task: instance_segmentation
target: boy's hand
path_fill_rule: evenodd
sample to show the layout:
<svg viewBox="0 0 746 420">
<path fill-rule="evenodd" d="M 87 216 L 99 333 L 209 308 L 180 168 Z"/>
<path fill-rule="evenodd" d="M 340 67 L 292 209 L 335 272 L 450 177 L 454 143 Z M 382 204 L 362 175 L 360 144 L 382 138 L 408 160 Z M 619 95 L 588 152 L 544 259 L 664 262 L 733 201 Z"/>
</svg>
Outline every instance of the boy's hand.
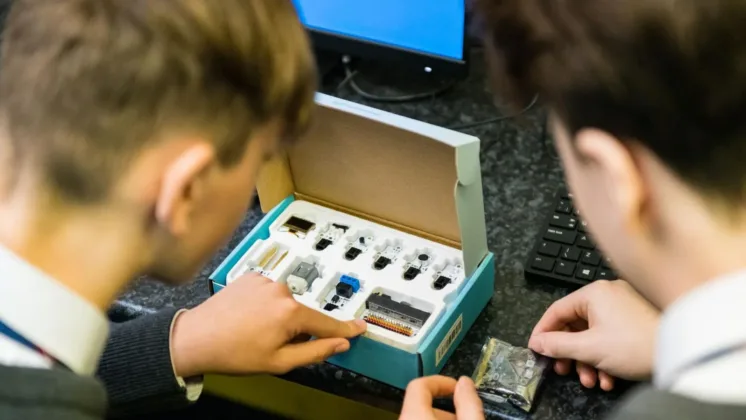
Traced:
<svg viewBox="0 0 746 420">
<path fill-rule="evenodd" d="M 249 274 L 237 280 L 199 306 L 178 316 L 172 336 L 172 357 L 177 375 L 187 377 L 209 373 L 235 374 L 284 373 L 297 367 L 321 362 L 333 355 L 348 350 L 350 345 L 348 339 L 359 335 L 367 329 L 364 321 L 341 322 L 296 302 L 285 284 L 274 282 L 256 274 Z M 312 336 L 317 339 L 307 341 Z"/>
<path fill-rule="evenodd" d="M 549 308 L 536 326 L 529 342 L 529 347 L 536 352 L 557 359 L 554 370 L 559 374 L 569 374 L 574 360 L 582 385 L 593 388 L 599 380 L 603 390 L 613 389 L 613 376 L 636 381 L 651 376 L 654 356 L 654 342 L 661 313 L 634 290 L 626 281 L 597 281 L 557 301 Z"/>
<path fill-rule="evenodd" d="M 477 394 L 473 382 L 468 377 L 462 377 L 458 382 L 454 379 L 442 376 L 429 376 L 414 380 L 407 387 L 400 420 L 477 420 L 484 419 L 483 407 L 481 400 Z M 456 415 L 432 408 L 434 398 L 444 397 L 453 395 L 454 403 L 456 410 Z"/>
</svg>

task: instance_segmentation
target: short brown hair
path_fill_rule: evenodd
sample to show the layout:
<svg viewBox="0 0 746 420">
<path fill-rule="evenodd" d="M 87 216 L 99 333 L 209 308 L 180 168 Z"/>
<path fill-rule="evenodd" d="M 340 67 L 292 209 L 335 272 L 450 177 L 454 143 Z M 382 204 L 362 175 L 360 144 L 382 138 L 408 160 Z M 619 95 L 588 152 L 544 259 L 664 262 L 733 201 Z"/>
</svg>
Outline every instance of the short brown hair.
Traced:
<svg viewBox="0 0 746 420">
<path fill-rule="evenodd" d="M 229 166 L 240 159 L 254 128 L 275 120 L 283 123 L 289 138 L 303 131 L 310 117 L 317 76 L 307 37 L 289 0 L 15 0 L 5 26 L 0 73 L 0 101 L 13 156 L 22 164 L 29 163 L 43 170 L 44 182 L 67 199 L 88 202 L 102 199 L 133 157 L 167 131 L 182 130 L 205 135 L 214 141 L 220 162 Z"/>
<path fill-rule="evenodd" d="M 586 127 L 602 129 L 624 140 L 644 144 L 684 180 L 704 193 L 734 203 L 746 202 L 746 119 L 743 115 L 746 104 L 746 45 L 742 36 L 746 22 L 746 1 L 732 0 L 477 0 L 494 81 L 500 92 L 516 102 L 529 101 L 537 92 L 573 134 Z"/>
</svg>

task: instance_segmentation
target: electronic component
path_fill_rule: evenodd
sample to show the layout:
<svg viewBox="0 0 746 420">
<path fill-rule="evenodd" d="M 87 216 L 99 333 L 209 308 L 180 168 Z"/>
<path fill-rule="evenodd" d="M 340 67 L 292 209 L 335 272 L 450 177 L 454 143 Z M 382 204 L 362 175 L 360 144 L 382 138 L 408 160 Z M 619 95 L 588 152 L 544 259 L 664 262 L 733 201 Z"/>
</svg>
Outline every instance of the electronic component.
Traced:
<svg viewBox="0 0 746 420">
<path fill-rule="evenodd" d="M 260 260 L 258 267 L 263 270 L 271 261 L 278 251 L 277 247 L 273 246 L 266 252 L 265 253 Z"/>
<path fill-rule="evenodd" d="M 318 240 L 315 245 L 315 250 L 319 251 L 323 251 L 329 246 L 333 244 L 346 233 L 349 228 L 349 226 L 342 225 L 338 224 L 330 224 L 320 235 Z"/>
<path fill-rule="evenodd" d="M 358 279 L 345 275 L 340 278 L 340 282 L 337 284 L 336 289 L 337 294 L 347 299 L 351 298 L 353 294 L 358 292 L 360 288 L 360 283 Z"/>
<path fill-rule="evenodd" d="M 432 259 L 430 255 L 426 253 L 419 253 L 410 261 L 405 265 L 405 270 L 403 274 L 403 279 L 408 280 L 412 280 L 424 271 L 425 271 L 430 264 L 431 259 Z"/>
<path fill-rule="evenodd" d="M 334 288 L 330 290 L 322 303 L 323 310 L 330 311 L 344 307 L 353 296 L 356 293 L 361 289 L 360 281 L 356 278 L 346 275 L 342 275 L 339 281 Z"/>
<path fill-rule="evenodd" d="M 281 231 L 286 231 L 294 234 L 301 239 L 306 237 L 307 233 L 315 228 L 315 223 L 305 219 L 295 216 L 291 216 L 280 228 Z"/>
<path fill-rule="evenodd" d="M 368 323 L 409 337 L 414 336 L 425 323 L 431 314 L 428 312 L 415 308 L 408 304 L 395 301 L 391 296 L 381 293 L 377 293 L 371 295 L 366 302 L 366 309 L 363 313 L 363 319 Z"/>
<path fill-rule="evenodd" d="M 320 276 L 318 268 L 313 263 L 301 262 L 290 274 L 287 279 L 288 288 L 295 294 L 304 294 L 312 285 L 315 280 Z"/>
<path fill-rule="evenodd" d="M 392 245 L 391 246 L 387 246 L 381 251 L 376 254 L 374 258 L 373 267 L 376 270 L 381 270 L 394 262 L 402 249 L 399 245 Z"/>
<path fill-rule="evenodd" d="M 355 240 L 350 242 L 348 245 L 344 256 L 346 260 L 351 261 L 355 259 L 360 255 L 366 251 L 367 251 L 369 246 L 373 244 L 374 238 L 373 236 L 367 236 L 361 235 Z"/>
<path fill-rule="evenodd" d="M 336 290 L 336 294 L 340 296 L 348 299 L 351 298 L 354 293 L 352 286 L 346 283 L 341 283 L 341 282 L 336 285 L 335 290 Z"/>
<path fill-rule="evenodd" d="M 260 256 L 259 261 L 255 264 L 248 260 L 243 270 L 237 273 L 232 277 L 240 276 L 248 272 L 255 272 L 267 277 L 279 264 L 284 258 L 287 255 L 288 251 L 277 246 L 272 246 Z"/>
<path fill-rule="evenodd" d="M 488 338 L 483 347 L 481 356 L 474 373 L 473 377 L 478 393 L 484 400 L 500 404 L 507 402 L 527 412 L 531 410 L 540 386 L 550 365 L 549 359 L 539 355 L 526 348 L 516 347 L 495 338 Z"/>
<path fill-rule="evenodd" d="M 288 252 L 286 249 L 275 261 L 275 262 L 272 266 L 269 271 L 273 271 L 284 259 L 287 256 Z"/>
<path fill-rule="evenodd" d="M 447 264 L 443 269 L 436 273 L 435 280 L 432 287 L 436 290 L 442 290 L 448 285 L 456 281 L 459 277 L 463 275 L 463 267 L 459 264 Z"/>
</svg>

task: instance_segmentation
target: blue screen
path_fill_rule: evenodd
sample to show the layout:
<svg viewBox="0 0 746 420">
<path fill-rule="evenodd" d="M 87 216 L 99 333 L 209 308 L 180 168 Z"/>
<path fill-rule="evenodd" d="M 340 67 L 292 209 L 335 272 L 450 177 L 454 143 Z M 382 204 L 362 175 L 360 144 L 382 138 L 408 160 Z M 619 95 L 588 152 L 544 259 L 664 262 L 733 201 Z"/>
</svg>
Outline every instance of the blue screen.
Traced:
<svg viewBox="0 0 746 420">
<path fill-rule="evenodd" d="M 303 23 L 310 29 L 349 37 L 453 59 L 463 59 L 463 53 L 465 10 L 464 0 L 293 0 Z"/>
</svg>

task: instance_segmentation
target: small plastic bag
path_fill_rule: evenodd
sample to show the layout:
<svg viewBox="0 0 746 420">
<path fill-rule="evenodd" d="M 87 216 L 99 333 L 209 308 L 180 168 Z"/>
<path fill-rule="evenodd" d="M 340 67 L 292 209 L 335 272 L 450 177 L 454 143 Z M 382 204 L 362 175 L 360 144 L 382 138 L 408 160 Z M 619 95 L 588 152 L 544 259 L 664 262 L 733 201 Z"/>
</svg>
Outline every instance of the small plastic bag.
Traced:
<svg viewBox="0 0 746 420">
<path fill-rule="evenodd" d="M 478 393 L 483 400 L 500 404 L 507 402 L 527 412 L 531 411 L 539 387 L 544 378 L 546 369 L 549 365 L 549 360 L 528 349 L 513 346 L 503 341 L 490 337 L 483 346 L 481 357 L 473 375 L 473 379 L 476 385 Z"/>
</svg>

